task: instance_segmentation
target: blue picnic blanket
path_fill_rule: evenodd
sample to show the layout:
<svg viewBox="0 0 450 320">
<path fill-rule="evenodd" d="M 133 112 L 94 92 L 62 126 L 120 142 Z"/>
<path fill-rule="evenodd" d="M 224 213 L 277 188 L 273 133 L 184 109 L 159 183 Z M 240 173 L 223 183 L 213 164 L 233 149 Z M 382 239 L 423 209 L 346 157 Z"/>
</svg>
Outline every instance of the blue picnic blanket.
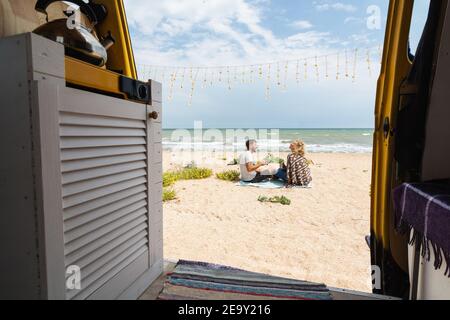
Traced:
<svg viewBox="0 0 450 320">
<path fill-rule="evenodd" d="M 240 182 L 236 184 L 236 186 L 245 187 L 252 187 L 264 189 L 281 189 L 286 187 L 286 185 L 283 181 L 279 180 L 272 180 L 274 181 L 269 181 L 258 183 L 253 183 L 241 181 Z M 307 189 L 311 188 L 311 184 L 310 186 L 304 187 L 294 187 L 297 188 L 303 188 Z"/>
</svg>

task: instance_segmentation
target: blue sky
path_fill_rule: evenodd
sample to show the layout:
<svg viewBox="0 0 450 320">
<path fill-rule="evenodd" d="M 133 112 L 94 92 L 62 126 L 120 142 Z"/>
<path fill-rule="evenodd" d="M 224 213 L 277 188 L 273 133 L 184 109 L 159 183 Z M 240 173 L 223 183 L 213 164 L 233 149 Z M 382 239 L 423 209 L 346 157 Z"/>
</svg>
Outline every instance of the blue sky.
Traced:
<svg viewBox="0 0 450 320">
<path fill-rule="evenodd" d="M 383 42 L 388 4 L 388 0 L 344 0 L 340 1 L 318 0 L 311 1 L 287 0 L 158 0 L 125 0 L 136 59 L 144 76 L 164 82 L 164 128 L 191 128 L 195 121 L 203 121 L 204 127 L 221 128 L 366 128 L 373 127 L 373 113 L 377 74 L 379 70 L 379 47 Z M 190 106 L 191 84 L 189 75 L 181 90 L 181 74 L 190 72 L 191 67 L 208 67 L 260 64 L 288 60 L 292 62 L 271 65 L 270 100 L 266 98 L 267 86 L 267 72 L 265 68 L 262 78 L 250 82 L 250 69 L 230 69 L 235 78 L 230 86 L 224 78 L 220 84 L 217 80 L 219 69 L 215 69 L 214 85 L 209 86 L 210 69 L 193 69 L 197 76 Z M 429 0 L 418 0 L 413 35 L 417 39 L 426 16 L 426 5 Z M 142 65 L 185 67 L 169 69 L 143 69 Z M 340 80 L 336 82 L 337 57 L 336 52 L 340 52 Z M 306 79 L 302 70 L 305 57 L 312 57 L 307 62 Z M 296 59 L 302 59 L 299 64 L 301 76 L 296 75 Z M 354 48 L 359 49 L 356 61 L 354 57 Z M 315 65 L 314 56 L 319 56 L 317 69 Z M 325 67 L 325 59 L 322 55 L 330 54 Z M 240 73 L 245 74 L 243 84 L 240 78 Z M 176 81 L 169 81 L 176 72 Z M 380 29 L 374 17 L 379 19 Z M 367 64 L 367 52 L 371 62 Z M 277 85 L 281 77 L 283 84 Z M 225 75 L 228 69 L 221 69 Z M 347 49 L 347 59 L 343 56 Z M 329 77 L 325 77 L 327 68 Z"/>
</svg>

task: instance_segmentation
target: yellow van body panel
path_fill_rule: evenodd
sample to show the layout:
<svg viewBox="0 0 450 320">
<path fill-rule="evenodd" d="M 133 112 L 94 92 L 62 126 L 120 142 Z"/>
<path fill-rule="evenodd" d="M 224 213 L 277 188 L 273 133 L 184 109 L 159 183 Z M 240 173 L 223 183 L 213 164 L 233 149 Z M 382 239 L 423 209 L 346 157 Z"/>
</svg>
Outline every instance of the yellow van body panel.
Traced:
<svg viewBox="0 0 450 320">
<path fill-rule="evenodd" d="M 137 80 L 138 76 L 132 46 L 123 0 L 97 0 L 96 3 L 102 4 L 108 9 L 108 18 L 96 27 L 96 30 L 99 35 L 105 35 L 110 31 L 115 40 L 115 45 L 108 50 L 108 56 L 107 69 L 102 69 L 84 62 L 70 57 L 66 57 L 66 79 L 68 83 L 85 88 L 89 88 L 126 98 L 126 96 L 121 90 L 119 80 L 122 75 Z"/>
<path fill-rule="evenodd" d="M 108 50 L 108 62 L 107 66 L 109 70 L 118 71 L 128 78 L 137 79 L 137 74 L 135 62 L 126 14 L 125 11 L 123 0 L 97 0 L 96 3 L 104 5 L 108 11 L 108 18 L 104 21 L 96 28 L 99 35 L 107 34 L 110 30 L 116 41 L 115 45 Z"/>
<path fill-rule="evenodd" d="M 392 133 L 392 125 L 396 123 L 400 89 L 402 83 L 407 76 L 412 66 L 408 56 L 408 42 L 414 1 L 408 0 L 391 0 L 390 2 L 381 71 L 378 82 L 375 113 L 375 128 L 373 158 L 371 211 L 371 221 L 372 235 L 385 251 L 391 253 L 394 259 L 397 255 L 399 265 L 406 267 L 404 254 L 396 249 L 402 238 L 396 236 L 394 231 L 394 223 L 391 199 L 391 193 L 396 183 L 395 178 L 396 174 L 393 156 L 394 146 L 394 141 Z"/>
</svg>

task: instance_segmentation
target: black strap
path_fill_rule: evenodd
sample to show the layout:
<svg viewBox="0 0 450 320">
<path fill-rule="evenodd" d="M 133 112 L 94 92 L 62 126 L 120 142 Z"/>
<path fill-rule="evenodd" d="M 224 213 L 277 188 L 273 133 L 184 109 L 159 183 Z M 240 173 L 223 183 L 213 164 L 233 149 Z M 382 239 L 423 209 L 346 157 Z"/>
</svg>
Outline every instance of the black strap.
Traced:
<svg viewBox="0 0 450 320">
<path fill-rule="evenodd" d="M 67 0 L 67 2 L 72 3 L 79 6 L 82 13 L 86 15 L 91 22 L 95 25 L 101 22 L 105 19 L 107 15 L 107 11 L 105 6 L 98 4 L 93 3 L 95 2 L 90 1 L 87 3 L 82 0 Z M 55 2 L 60 2 L 60 0 L 38 0 L 34 9 L 42 13 L 47 14 L 46 10 L 47 10 L 48 6 Z"/>
</svg>

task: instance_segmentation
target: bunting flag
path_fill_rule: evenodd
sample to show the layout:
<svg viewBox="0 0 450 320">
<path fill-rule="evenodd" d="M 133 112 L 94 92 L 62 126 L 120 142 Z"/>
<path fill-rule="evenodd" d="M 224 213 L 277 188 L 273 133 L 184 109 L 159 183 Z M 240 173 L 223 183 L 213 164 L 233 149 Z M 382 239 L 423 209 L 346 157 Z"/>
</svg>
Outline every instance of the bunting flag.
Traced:
<svg viewBox="0 0 450 320">
<path fill-rule="evenodd" d="M 265 99 L 270 100 L 273 88 L 275 87 L 282 92 L 287 92 L 289 83 L 294 83 L 298 88 L 312 79 L 317 83 L 330 80 L 330 73 L 335 75 L 335 79 L 356 83 L 358 78 L 366 76 L 371 77 L 375 70 L 373 63 L 377 60 L 381 61 L 383 50 L 381 45 L 373 48 L 345 50 L 329 54 L 298 58 L 294 60 L 283 60 L 260 64 L 213 66 L 172 66 L 138 65 L 139 78 L 144 81 L 151 79 L 163 83 L 166 89 L 168 101 L 172 101 L 176 93 L 187 95 L 187 105 L 192 105 L 195 93 L 198 88 L 205 90 L 214 86 L 224 86 L 231 92 L 235 86 L 253 85 L 262 82 L 265 87 Z M 362 69 L 358 68 L 361 63 L 366 64 L 367 68 L 366 74 L 362 74 Z M 365 57 L 359 52 L 366 50 Z"/>
</svg>

